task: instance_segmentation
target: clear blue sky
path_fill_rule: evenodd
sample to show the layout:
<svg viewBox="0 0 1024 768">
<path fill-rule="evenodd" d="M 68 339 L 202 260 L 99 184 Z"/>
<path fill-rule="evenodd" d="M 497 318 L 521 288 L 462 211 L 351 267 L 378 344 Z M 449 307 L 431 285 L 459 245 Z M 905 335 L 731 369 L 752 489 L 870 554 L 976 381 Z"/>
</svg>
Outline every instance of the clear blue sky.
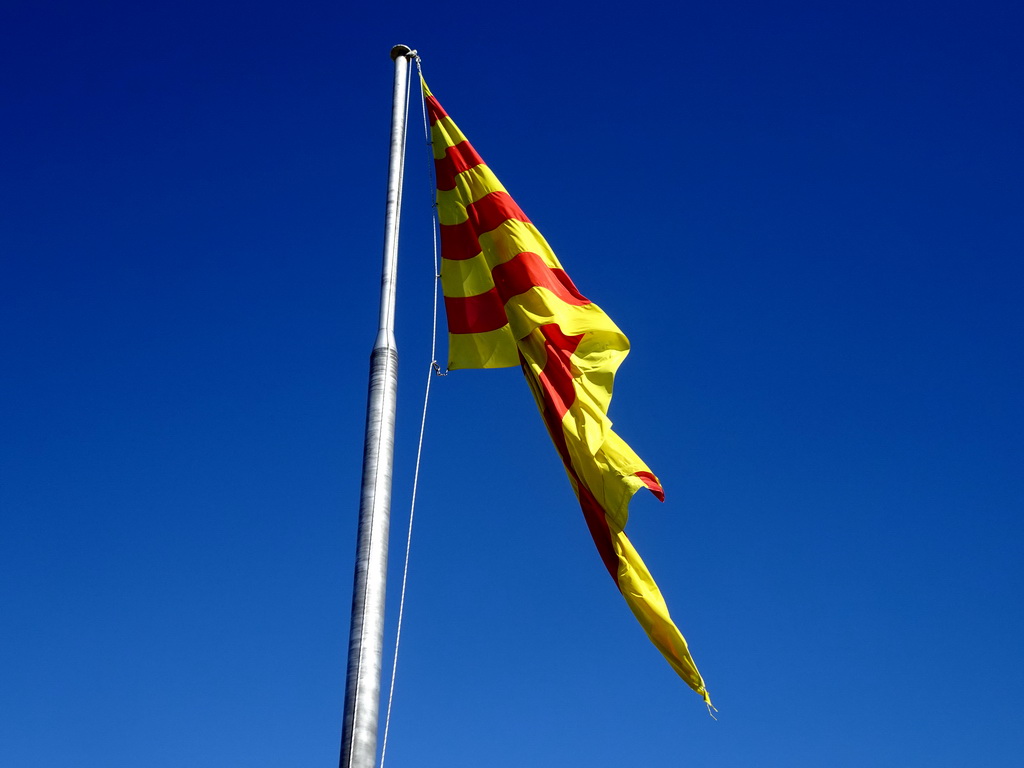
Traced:
<svg viewBox="0 0 1024 768">
<path fill-rule="evenodd" d="M 602 11 L 593 3 L 454 4 L 7 2 L 0 13 L 0 517 L 0 767 L 263 767 L 336 765 L 340 728 L 368 357 L 376 323 L 392 66 L 387 52 L 398 42 L 419 49 L 431 88 L 549 241 L 583 293 L 604 307 L 633 341 L 610 412 L 617 428 L 664 481 L 667 503 L 637 497 L 628 530 L 661 585 L 720 711 L 717 723 L 647 642 L 606 575 L 518 371 L 461 372 L 435 382 L 413 548 L 407 611 L 387 766 L 572 766 L 1012 766 L 1024 755 L 1024 675 L 1021 663 L 1024 506 L 1024 190 L 1024 13 L 1016 3 L 629 3 Z M 429 355 L 431 271 L 428 158 L 411 131 L 398 318 L 402 364 L 392 566 L 399 574 L 416 435 Z"/>
</svg>

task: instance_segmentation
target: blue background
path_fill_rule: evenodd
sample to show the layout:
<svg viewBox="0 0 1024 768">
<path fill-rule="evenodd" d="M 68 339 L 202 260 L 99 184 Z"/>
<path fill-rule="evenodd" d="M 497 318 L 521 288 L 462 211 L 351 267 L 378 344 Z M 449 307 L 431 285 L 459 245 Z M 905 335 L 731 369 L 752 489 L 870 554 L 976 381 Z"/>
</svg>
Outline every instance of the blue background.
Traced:
<svg viewBox="0 0 1024 768">
<path fill-rule="evenodd" d="M 387 766 L 949 766 L 1014 764 L 1024 754 L 1022 504 L 1024 62 L 1021 7 L 1008 2 L 654 4 L 644 1 L 602 10 L 592 4 L 94 3 L 12 1 L 0 11 L 0 473 L 0 766 L 334 766 L 340 731 L 368 357 L 376 326 L 392 70 L 388 52 L 398 42 L 418 48 L 430 87 L 550 242 L 580 289 L 613 317 L 633 341 L 610 411 L 618 429 L 665 483 L 666 504 L 638 495 L 628 531 L 658 580 L 720 710 L 717 723 L 647 642 L 605 573 L 518 371 L 464 371 L 433 382 Z M 394 628 L 419 411 L 429 367 L 432 281 L 430 168 L 413 102 L 397 323 L 402 364 L 388 631 Z"/>
</svg>

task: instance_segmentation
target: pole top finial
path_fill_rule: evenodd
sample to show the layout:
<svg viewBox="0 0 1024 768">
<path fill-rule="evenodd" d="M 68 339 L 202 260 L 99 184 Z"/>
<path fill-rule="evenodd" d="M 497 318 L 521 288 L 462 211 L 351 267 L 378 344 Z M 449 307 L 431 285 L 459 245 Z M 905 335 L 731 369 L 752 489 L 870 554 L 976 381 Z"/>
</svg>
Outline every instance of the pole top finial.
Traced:
<svg viewBox="0 0 1024 768">
<path fill-rule="evenodd" d="M 416 53 L 412 49 L 405 45 L 395 45 L 391 50 L 390 55 L 393 61 L 400 57 L 413 55 Z"/>
</svg>

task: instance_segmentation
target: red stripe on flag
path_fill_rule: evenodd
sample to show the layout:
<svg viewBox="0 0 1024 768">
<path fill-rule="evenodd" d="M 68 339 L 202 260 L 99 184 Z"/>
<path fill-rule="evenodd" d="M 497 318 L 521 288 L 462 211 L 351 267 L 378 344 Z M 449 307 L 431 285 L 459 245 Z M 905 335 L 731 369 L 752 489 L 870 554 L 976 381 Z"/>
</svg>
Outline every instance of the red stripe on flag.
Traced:
<svg viewBox="0 0 1024 768">
<path fill-rule="evenodd" d="M 504 303 L 494 288 L 486 293 L 468 297 L 445 297 L 445 303 L 449 333 L 481 333 L 495 330 L 508 324 Z"/>
<path fill-rule="evenodd" d="M 636 477 L 642 481 L 649 490 L 657 497 L 659 501 L 664 502 L 665 497 L 663 488 L 657 478 L 651 473 L 644 471 L 638 471 L 634 473 Z"/>
<path fill-rule="evenodd" d="M 537 254 L 530 252 L 522 252 L 511 260 L 492 269 L 493 280 L 500 296 L 506 301 L 537 286 L 547 288 L 565 303 L 578 306 L 591 303 L 578 290 L 564 271 L 560 269 L 554 269 L 545 264 Z"/>
<path fill-rule="evenodd" d="M 481 252 L 478 234 L 473 228 L 471 222 L 467 221 L 457 225 L 440 225 L 441 252 L 444 259 L 455 260 L 465 260 L 473 258 Z"/>
<path fill-rule="evenodd" d="M 612 538 L 605 513 L 603 509 L 586 486 L 576 477 L 578 496 L 584 517 L 600 556 L 613 580 L 618 587 L 618 572 L 619 560 L 612 543 Z M 576 476 L 574 470 L 572 474 Z"/>
<path fill-rule="evenodd" d="M 463 141 L 458 144 L 447 147 L 443 158 L 435 160 L 435 175 L 438 190 L 445 191 L 455 189 L 455 177 L 459 173 L 484 164 L 483 160 L 468 141 Z"/>
<path fill-rule="evenodd" d="M 561 431 L 561 420 L 576 398 L 572 370 L 571 357 L 584 335 L 566 336 L 556 324 L 541 326 L 537 329 L 544 335 L 547 357 L 544 367 L 539 376 L 539 380 L 546 404 L 552 409 L 553 415 L 557 420 Z"/>
<path fill-rule="evenodd" d="M 507 192 L 495 191 L 468 206 L 467 211 L 478 233 L 486 233 L 495 229 L 507 220 L 516 220 L 526 223 L 531 223 L 529 219 Z"/>
<path fill-rule="evenodd" d="M 480 252 L 479 235 L 492 231 L 508 220 L 517 220 L 530 224 L 530 221 L 510 196 L 506 192 L 497 191 L 488 194 L 466 207 L 468 219 L 460 224 L 440 226 L 442 249 L 442 256 L 447 259 L 462 260 L 472 258 Z"/>
<path fill-rule="evenodd" d="M 431 125 L 433 125 L 436 121 L 448 116 L 447 112 L 443 108 L 433 95 L 427 95 L 425 100 Z"/>
</svg>

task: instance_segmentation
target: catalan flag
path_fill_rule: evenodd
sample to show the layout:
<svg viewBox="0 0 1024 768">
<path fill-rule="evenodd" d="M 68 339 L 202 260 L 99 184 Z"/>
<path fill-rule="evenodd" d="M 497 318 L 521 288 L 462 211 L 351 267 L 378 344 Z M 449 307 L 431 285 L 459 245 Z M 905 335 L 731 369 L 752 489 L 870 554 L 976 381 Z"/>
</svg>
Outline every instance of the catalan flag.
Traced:
<svg viewBox="0 0 1024 768">
<path fill-rule="evenodd" d="M 627 338 L 600 308 L 581 294 L 561 266 L 551 248 L 423 83 L 431 127 L 442 250 L 441 277 L 449 329 L 449 369 L 521 366 L 581 506 L 586 521 L 604 563 L 629 606 L 651 640 L 683 680 L 711 705 L 703 680 L 653 578 L 624 533 L 630 498 L 643 487 L 663 501 L 662 485 L 646 465 L 612 429 L 607 415 L 615 372 L 629 350 Z"/>
</svg>

